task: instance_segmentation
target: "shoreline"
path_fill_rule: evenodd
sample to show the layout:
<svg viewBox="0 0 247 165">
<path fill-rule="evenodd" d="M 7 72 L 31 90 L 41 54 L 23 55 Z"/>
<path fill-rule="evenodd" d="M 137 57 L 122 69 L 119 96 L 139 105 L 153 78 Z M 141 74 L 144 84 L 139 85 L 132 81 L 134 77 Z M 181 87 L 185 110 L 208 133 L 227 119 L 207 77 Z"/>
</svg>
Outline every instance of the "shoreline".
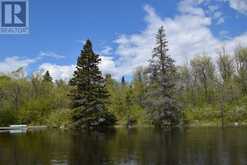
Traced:
<svg viewBox="0 0 247 165">
<path fill-rule="evenodd" d="M 212 127 L 217 128 L 222 128 L 222 127 L 220 124 L 216 123 L 208 123 L 204 122 L 206 123 L 193 123 L 185 125 L 180 125 L 173 127 L 176 128 L 208 128 Z M 35 125 L 29 125 L 31 126 L 27 126 L 27 130 L 30 131 L 40 130 L 51 129 L 65 130 L 69 130 L 72 128 L 70 127 L 63 127 L 65 126 L 57 127 L 45 125 L 39 125 L 33 126 Z M 128 127 L 125 125 L 123 125 L 119 124 L 112 127 L 113 128 L 117 128 L 115 129 L 122 128 L 130 129 L 137 128 L 155 128 L 155 126 L 153 125 L 147 125 L 149 124 L 141 125 L 134 125 L 130 127 Z M 227 123 L 223 128 L 231 128 L 246 127 L 247 125 L 247 123 Z M 5 131 L 12 130 L 10 127 L 0 127 L 0 130 Z M 169 127 L 164 127 L 160 129 L 165 129 Z"/>
</svg>

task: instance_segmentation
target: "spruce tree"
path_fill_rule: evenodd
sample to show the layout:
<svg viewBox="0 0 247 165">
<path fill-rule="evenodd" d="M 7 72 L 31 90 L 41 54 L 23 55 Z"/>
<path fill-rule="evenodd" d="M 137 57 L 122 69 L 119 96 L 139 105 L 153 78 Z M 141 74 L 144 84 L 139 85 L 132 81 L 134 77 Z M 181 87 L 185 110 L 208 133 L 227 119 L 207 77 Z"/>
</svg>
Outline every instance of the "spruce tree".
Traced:
<svg viewBox="0 0 247 165">
<path fill-rule="evenodd" d="M 115 118 L 112 114 L 107 111 L 106 106 L 107 101 L 109 96 L 108 92 L 105 86 L 105 81 L 100 70 L 98 66 L 101 61 L 99 55 L 95 54 L 92 48 L 92 44 L 88 39 L 83 48 L 79 57 L 78 57 L 76 69 L 74 73 L 73 77 L 70 81 L 70 84 L 73 88 L 71 92 L 72 104 L 71 104 L 73 111 L 73 119 L 74 125 L 78 128 L 101 128 L 111 126 L 115 123 Z"/>
<path fill-rule="evenodd" d="M 50 75 L 49 71 L 46 71 L 46 72 L 43 77 L 43 81 L 46 82 L 52 83 L 53 80 L 51 76 Z"/>
<path fill-rule="evenodd" d="M 156 38 L 156 46 L 153 50 L 152 60 L 150 60 L 149 71 L 149 80 L 150 80 L 147 92 L 146 93 L 146 99 L 145 103 L 147 109 L 150 113 L 151 118 L 153 122 L 156 126 L 161 127 L 164 125 L 173 125 L 179 122 L 179 108 L 176 101 L 174 96 L 175 94 L 175 86 L 176 68 L 174 64 L 174 60 L 168 55 L 168 47 L 165 32 L 162 26 L 158 31 Z"/>
<path fill-rule="evenodd" d="M 124 86 L 126 85 L 125 77 L 123 76 L 122 75 L 121 81 L 121 85 Z"/>
</svg>

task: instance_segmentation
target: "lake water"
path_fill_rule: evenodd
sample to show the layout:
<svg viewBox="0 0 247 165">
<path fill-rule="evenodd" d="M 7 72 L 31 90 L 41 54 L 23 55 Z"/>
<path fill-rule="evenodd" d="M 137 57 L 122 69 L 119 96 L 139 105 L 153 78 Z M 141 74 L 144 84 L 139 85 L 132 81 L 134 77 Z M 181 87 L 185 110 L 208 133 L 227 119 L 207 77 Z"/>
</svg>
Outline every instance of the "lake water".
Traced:
<svg viewBox="0 0 247 165">
<path fill-rule="evenodd" d="M 202 128 L 180 129 L 169 131 L 160 131 L 149 128 L 135 129 L 127 130 L 122 128 L 106 133 L 80 133 L 64 131 L 50 130 L 35 132 L 30 132 L 23 134 L 0 133 L 0 165 L 55 165 L 59 164 L 64 165 L 68 164 L 75 165 L 126 165 L 176 165 L 247 165 L 247 128 L 227 128 L 223 130 L 218 128 Z"/>
</svg>

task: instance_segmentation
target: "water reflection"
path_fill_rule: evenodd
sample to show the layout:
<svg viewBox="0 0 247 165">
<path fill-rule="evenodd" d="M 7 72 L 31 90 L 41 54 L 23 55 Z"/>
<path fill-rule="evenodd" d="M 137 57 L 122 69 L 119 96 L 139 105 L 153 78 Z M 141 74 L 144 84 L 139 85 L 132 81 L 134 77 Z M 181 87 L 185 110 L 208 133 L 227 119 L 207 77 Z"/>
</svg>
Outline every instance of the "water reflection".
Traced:
<svg viewBox="0 0 247 165">
<path fill-rule="evenodd" d="M 52 164 L 93 165 L 100 165 L 105 164 L 109 165 L 128 164 L 133 165 L 137 164 L 144 165 L 207 165 L 238 165 L 247 164 L 247 128 L 230 128 L 222 130 L 215 128 L 196 128 L 184 130 L 180 129 L 171 131 L 160 131 L 149 128 L 144 129 L 133 129 L 129 130 L 123 129 L 119 129 L 105 133 L 91 133 L 81 132 L 83 133 L 50 130 L 38 132 L 29 132 L 25 134 L 18 134 L 0 133 L 0 164 L 7 165 L 17 164 L 20 165 L 47 165 Z"/>
</svg>

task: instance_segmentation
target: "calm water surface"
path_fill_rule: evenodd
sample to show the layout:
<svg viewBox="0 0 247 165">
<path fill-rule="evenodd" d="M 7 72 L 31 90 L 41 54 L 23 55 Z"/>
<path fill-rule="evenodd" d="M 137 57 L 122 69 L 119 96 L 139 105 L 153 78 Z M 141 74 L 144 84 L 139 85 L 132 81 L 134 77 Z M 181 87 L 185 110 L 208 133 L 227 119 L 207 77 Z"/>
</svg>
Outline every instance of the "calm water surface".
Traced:
<svg viewBox="0 0 247 165">
<path fill-rule="evenodd" d="M 119 129 L 105 133 L 80 133 L 64 131 L 49 130 L 38 132 L 29 132 L 25 134 L 20 134 L 0 133 L 0 165 L 56 165 L 58 164 L 65 165 L 69 164 L 74 165 L 126 165 L 124 164 L 133 165 L 210 165 L 247 165 L 247 128 L 228 128 L 223 130 L 216 128 L 203 128 L 181 129 L 170 131 L 159 131 L 149 128 L 141 129 L 133 129 L 129 130 L 123 129 Z"/>
</svg>

